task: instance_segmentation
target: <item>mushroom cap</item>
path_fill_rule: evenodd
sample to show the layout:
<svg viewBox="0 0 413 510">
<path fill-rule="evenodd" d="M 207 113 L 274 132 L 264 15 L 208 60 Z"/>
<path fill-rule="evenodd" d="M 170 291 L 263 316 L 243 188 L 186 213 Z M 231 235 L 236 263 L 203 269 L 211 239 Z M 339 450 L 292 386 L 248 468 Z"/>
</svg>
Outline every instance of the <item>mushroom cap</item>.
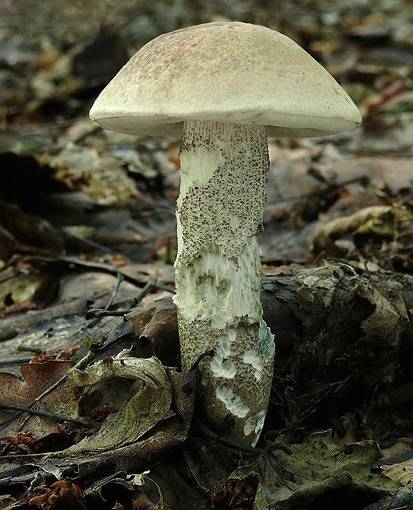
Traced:
<svg viewBox="0 0 413 510">
<path fill-rule="evenodd" d="M 265 125 L 268 136 L 316 136 L 351 129 L 361 124 L 360 112 L 347 94 L 327 71 L 304 50 L 287 36 L 265 27 L 239 22 L 223 22 L 202 24 L 164 34 L 154 39 L 141 48 L 118 73 L 99 95 L 90 112 L 90 117 L 106 128 L 124 133 L 140 135 L 180 135 L 184 121 L 198 120 Z"/>
</svg>

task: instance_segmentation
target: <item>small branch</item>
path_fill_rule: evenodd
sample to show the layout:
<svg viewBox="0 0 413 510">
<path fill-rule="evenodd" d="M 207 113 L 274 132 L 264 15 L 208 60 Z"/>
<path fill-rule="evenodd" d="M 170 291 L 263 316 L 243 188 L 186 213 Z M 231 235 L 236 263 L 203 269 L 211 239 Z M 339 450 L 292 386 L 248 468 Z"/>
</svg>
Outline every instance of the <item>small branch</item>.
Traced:
<svg viewBox="0 0 413 510">
<path fill-rule="evenodd" d="M 212 357 L 215 353 L 216 352 L 212 349 L 211 349 L 204 352 L 198 356 L 193 365 L 190 369 L 189 372 L 194 372 L 198 367 L 198 366 L 202 360 L 206 357 Z"/>
<path fill-rule="evenodd" d="M 231 440 L 222 437 L 217 434 L 199 420 L 200 419 L 195 418 L 194 423 L 200 432 L 201 432 L 206 436 L 216 441 L 221 443 L 229 448 L 251 454 L 260 455 L 268 452 L 266 449 L 259 448 L 242 445 Z"/>
<path fill-rule="evenodd" d="M 114 310 L 94 309 L 89 309 L 85 317 L 86 319 L 108 317 L 113 317 L 124 316 L 127 312 L 128 314 L 128 310 Z M 93 325 L 95 324 L 94 322 Z"/>
<path fill-rule="evenodd" d="M 86 422 L 82 420 L 58 414 L 40 410 L 32 409 L 28 407 L 14 405 L 0 404 L 0 408 L 28 413 L 28 414 L 38 416 L 45 417 L 58 422 L 71 422 L 83 426 L 90 426 L 92 422 Z"/>
<path fill-rule="evenodd" d="M 175 294 L 176 292 L 174 288 L 156 280 L 150 280 L 142 289 L 138 295 L 133 301 L 133 306 L 135 306 L 141 302 L 143 298 L 153 290 L 156 289 L 164 290 L 170 293 Z"/>
<path fill-rule="evenodd" d="M 133 333 L 132 329 L 130 328 L 131 329 L 127 332 L 118 336 L 117 337 L 106 341 L 103 345 L 91 346 L 91 352 L 95 353 L 96 354 L 101 353 L 108 349 L 117 343 L 124 340 Z"/>
<path fill-rule="evenodd" d="M 113 254 L 115 253 L 115 251 L 101 244 L 96 242 L 89 239 L 82 238 L 82 237 L 74 234 L 63 231 L 64 236 L 70 241 L 76 243 L 93 248 L 96 250 L 104 253 Z"/>
<path fill-rule="evenodd" d="M 216 441 L 221 443 L 230 448 L 241 451 L 246 453 L 258 455 L 271 453 L 275 450 L 280 450 L 287 454 L 291 456 L 292 452 L 286 445 L 276 444 L 270 445 L 265 448 L 261 448 L 246 446 L 220 436 L 213 431 L 199 420 L 200 419 L 194 418 L 194 423 L 198 430 L 204 434 L 208 437 Z"/>
<path fill-rule="evenodd" d="M 18 365 L 26 363 L 29 363 L 32 359 L 32 357 L 28 357 L 24 358 L 19 358 L 8 360 L 0 360 L 0 367 L 2 367 L 14 365 Z"/>
<path fill-rule="evenodd" d="M 87 312 L 86 317 L 87 319 L 92 318 L 97 318 L 109 316 L 123 316 L 129 313 L 131 308 L 136 307 L 143 299 L 147 295 L 156 289 L 164 290 L 173 294 L 176 292 L 174 288 L 154 280 L 151 280 L 145 284 L 145 285 L 140 291 L 136 298 L 133 299 L 128 309 L 112 310 L 109 309 L 112 304 L 106 305 L 104 309 L 91 309 Z"/>
<path fill-rule="evenodd" d="M 55 258 L 43 256 L 28 256 L 23 258 L 23 260 L 35 266 L 53 265 L 58 266 L 63 266 L 68 269 L 76 269 L 86 271 L 95 271 L 113 275 L 116 276 L 120 273 L 126 282 L 130 283 L 140 288 L 144 283 L 143 279 L 133 277 L 123 272 L 118 268 L 107 264 L 85 261 L 72 257 L 65 257 Z"/>
<path fill-rule="evenodd" d="M 86 319 L 94 317 L 103 316 L 98 314 L 106 313 L 112 305 L 120 289 L 121 284 L 124 280 L 124 276 L 119 272 L 117 275 L 117 279 L 113 287 L 112 292 L 107 303 L 103 309 L 89 309 L 86 315 Z"/>
<path fill-rule="evenodd" d="M 124 280 L 124 275 L 123 277 L 122 273 L 118 273 L 117 276 L 117 280 L 114 286 L 110 297 L 106 305 L 104 310 L 108 310 L 112 305 L 120 289 L 121 284 Z"/>
</svg>

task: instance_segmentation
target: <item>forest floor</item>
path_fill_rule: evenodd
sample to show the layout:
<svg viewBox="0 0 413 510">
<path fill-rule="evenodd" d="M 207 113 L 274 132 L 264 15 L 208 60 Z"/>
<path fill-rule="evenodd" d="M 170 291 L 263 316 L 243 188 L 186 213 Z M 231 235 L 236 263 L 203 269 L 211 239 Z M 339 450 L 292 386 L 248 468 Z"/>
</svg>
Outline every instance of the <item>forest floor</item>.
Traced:
<svg viewBox="0 0 413 510">
<path fill-rule="evenodd" d="M 357 0 L 302 1 L 246 0 L 238 2 L 162 1 L 50 1 L 34 4 L 28 0 L 2 0 L 0 22 L 0 480 L 0 509 L 172 509 L 389 510 L 413 508 L 413 6 L 410 0 L 368 2 Z M 193 375 L 179 372 L 179 342 L 173 296 L 176 247 L 175 203 L 179 188 L 179 139 L 140 139 L 103 130 L 89 120 L 87 112 L 100 90 L 141 45 L 163 32 L 191 24 L 225 19 L 265 24 L 292 37 L 326 67 L 345 88 L 363 113 L 363 126 L 353 132 L 313 139 L 268 140 L 271 166 L 263 232 L 260 239 L 264 274 L 262 296 L 265 320 L 276 336 L 276 364 L 270 407 L 261 440 L 254 450 L 226 443 L 198 418 L 192 391 Z"/>
</svg>

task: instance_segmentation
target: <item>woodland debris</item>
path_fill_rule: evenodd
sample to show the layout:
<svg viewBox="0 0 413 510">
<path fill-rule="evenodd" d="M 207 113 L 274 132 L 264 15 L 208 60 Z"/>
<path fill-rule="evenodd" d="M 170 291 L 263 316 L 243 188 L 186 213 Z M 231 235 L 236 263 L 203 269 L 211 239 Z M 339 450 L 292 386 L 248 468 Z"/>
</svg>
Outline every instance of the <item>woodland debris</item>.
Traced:
<svg viewBox="0 0 413 510">
<path fill-rule="evenodd" d="M 375 252 L 377 258 L 382 257 L 385 251 L 387 257 L 412 252 L 413 246 L 413 212 L 408 206 L 404 207 L 400 205 L 388 206 L 383 205 L 367 207 L 347 217 L 340 217 L 329 221 L 325 224 L 320 226 L 312 241 L 314 253 L 319 253 L 323 252 L 332 255 L 336 255 L 343 251 L 344 244 L 347 237 L 351 238 L 356 248 L 360 248 L 372 241 L 370 251 Z M 374 248 L 374 243 L 380 243 L 378 247 Z M 340 250 L 340 242 L 343 243 Z"/>
<path fill-rule="evenodd" d="M 137 303 L 133 300 L 152 280 L 174 287 L 173 262 L 176 250 L 174 209 L 180 181 L 179 140 L 137 139 L 94 128 L 86 113 L 102 87 L 137 48 L 158 34 L 201 22 L 237 19 L 283 30 L 327 68 L 366 114 L 362 127 L 355 132 L 303 141 L 288 139 L 269 141 L 271 167 L 264 231 L 259 240 L 266 271 L 261 296 L 266 320 L 277 335 L 276 367 L 269 414 L 262 440 L 253 453 L 225 446 L 219 436 L 205 433 L 194 403 L 194 375 L 164 367 L 172 390 L 171 416 L 155 425 L 138 442 L 110 450 L 62 458 L 45 456 L 45 452 L 59 452 L 96 433 L 98 425 L 114 415 L 114 408 L 89 405 L 90 415 L 79 418 L 100 422 L 88 428 L 36 416 L 27 421 L 33 432 L 14 432 L 0 441 L 0 509 L 29 510 L 27 495 L 43 506 L 59 504 L 90 510 L 187 509 L 209 510 L 212 504 L 234 510 L 235 502 L 266 509 L 270 500 L 282 498 L 270 508 L 360 510 L 404 509 L 413 506 L 413 491 L 409 482 L 413 424 L 413 280 L 412 243 L 408 225 L 391 223 L 401 210 L 410 211 L 413 197 L 412 1 L 408 0 L 365 2 L 338 0 L 305 2 L 287 1 L 270 10 L 268 0 L 190 2 L 185 0 L 166 7 L 164 0 L 119 0 L 109 10 L 105 2 L 46 0 L 30 10 L 25 0 L 4 1 L 0 18 L 0 196 L 4 208 L 0 220 L 0 371 L 17 375 L 16 386 L 26 384 L 18 367 L 43 350 L 35 363 L 52 361 L 49 357 L 69 345 L 81 346 L 75 363 L 91 351 L 94 361 L 109 365 L 123 349 L 134 359 L 158 356 L 163 365 L 179 367 L 176 310 L 170 295 L 156 290 Z M 370 207 L 391 208 L 392 214 L 360 222 L 354 230 L 329 231 L 330 223 L 355 216 Z M 106 312 L 131 312 L 129 318 L 106 316 L 86 318 L 89 309 L 105 309 L 120 272 L 135 280 L 123 282 Z M 52 413 L 53 393 L 59 401 L 62 386 L 34 407 Z M 312 239 L 326 227 L 319 252 L 311 251 Z M 250 469 L 250 476 L 237 480 L 229 476 L 238 467 Z M 16 412 L 1 410 L 0 421 L 12 419 Z M 75 485 L 81 490 L 71 502 L 63 496 L 76 493 Z M 36 256 L 38 261 L 25 261 L 21 256 Z M 342 257 L 325 262 L 325 254 Z M 341 468 L 331 461 L 348 460 Z M 379 486 L 385 477 L 392 488 Z M 120 179 L 115 184 L 108 171 Z M 73 416 L 79 406 L 77 394 Z"/>
<path fill-rule="evenodd" d="M 82 371 L 76 371 L 71 374 L 71 384 L 78 388 L 83 388 L 80 406 L 87 406 L 88 399 L 93 399 L 93 402 L 99 401 L 103 404 L 115 407 L 117 413 L 109 415 L 98 432 L 65 451 L 63 455 L 72 455 L 87 451 L 112 450 L 137 441 L 159 422 L 169 417 L 172 398 L 171 388 L 166 374 L 161 364 L 157 358 L 141 359 L 124 357 L 119 359 L 113 359 L 109 362 L 102 361 L 94 364 Z M 109 390 L 116 385 L 118 389 L 114 394 Z M 126 384 L 128 389 L 120 390 Z"/>
<path fill-rule="evenodd" d="M 398 487 L 398 483 L 392 483 L 379 473 L 371 475 L 371 467 L 380 457 L 379 447 L 372 440 L 347 445 L 346 448 L 337 446 L 331 439 L 329 431 L 312 434 L 299 444 L 290 444 L 291 453 L 287 455 L 280 451 L 274 459 L 269 456 L 263 456 L 252 463 L 233 472 L 230 478 L 236 480 L 248 480 L 255 479 L 258 483 L 255 495 L 254 508 L 261 510 L 268 510 L 275 507 L 281 510 L 288 510 L 296 508 L 305 508 L 312 505 L 322 508 L 329 497 L 335 498 L 334 493 L 341 494 L 341 500 L 337 508 L 362 508 L 387 496 L 390 490 Z"/>
</svg>

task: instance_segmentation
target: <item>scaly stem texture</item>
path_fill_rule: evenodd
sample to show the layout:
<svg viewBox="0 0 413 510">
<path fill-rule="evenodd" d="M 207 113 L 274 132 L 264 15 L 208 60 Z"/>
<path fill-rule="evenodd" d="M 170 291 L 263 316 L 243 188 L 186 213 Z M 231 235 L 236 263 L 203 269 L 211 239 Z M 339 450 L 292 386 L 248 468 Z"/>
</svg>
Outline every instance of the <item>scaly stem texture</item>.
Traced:
<svg viewBox="0 0 413 510">
<path fill-rule="evenodd" d="M 205 358 L 199 366 L 198 389 L 201 412 L 205 419 L 226 436 L 245 444 L 255 444 L 261 432 L 267 409 L 272 379 L 274 351 L 273 337 L 262 318 L 260 298 L 261 268 L 257 235 L 262 225 L 269 162 L 267 142 L 264 127 L 255 125 L 240 125 L 207 121 L 191 121 L 185 123 L 180 159 L 182 172 L 180 194 L 177 205 L 178 254 L 175 261 L 178 317 L 183 370 L 190 370 L 200 355 L 211 349 L 215 352 L 212 358 Z"/>
</svg>

